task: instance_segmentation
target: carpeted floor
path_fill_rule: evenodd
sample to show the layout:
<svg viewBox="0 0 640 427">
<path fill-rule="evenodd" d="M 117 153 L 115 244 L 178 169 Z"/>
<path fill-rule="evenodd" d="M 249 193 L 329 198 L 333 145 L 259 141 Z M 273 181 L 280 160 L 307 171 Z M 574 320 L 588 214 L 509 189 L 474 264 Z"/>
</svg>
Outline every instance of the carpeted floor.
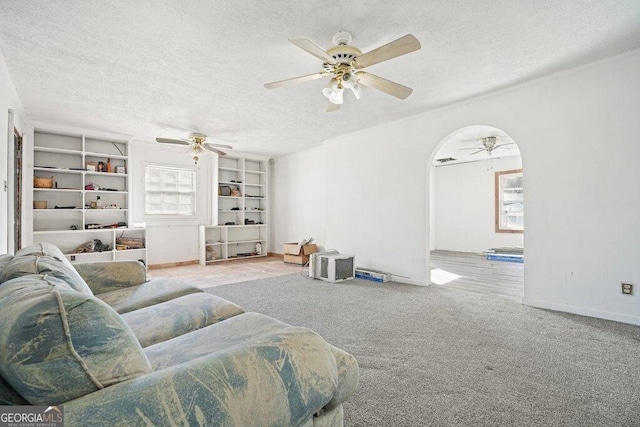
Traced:
<svg viewBox="0 0 640 427">
<path fill-rule="evenodd" d="M 640 328 L 636 326 L 531 308 L 509 300 L 436 286 L 423 287 L 358 280 L 333 284 L 293 275 L 214 287 L 206 291 L 240 304 L 249 311 L 261 312 L 291 324 L 309 327 L 333 344 L 353 354 L 360 364 L 360 384 L 358 393 L 345 405 L 345 426 L 640 426 Z"/>
</svg>

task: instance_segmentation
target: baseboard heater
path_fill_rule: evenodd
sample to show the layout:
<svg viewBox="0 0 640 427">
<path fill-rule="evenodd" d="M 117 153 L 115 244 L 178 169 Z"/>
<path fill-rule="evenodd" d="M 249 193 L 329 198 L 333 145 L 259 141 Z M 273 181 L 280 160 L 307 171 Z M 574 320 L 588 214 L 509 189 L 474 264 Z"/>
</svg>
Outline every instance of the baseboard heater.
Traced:
<svg viewBox="0 0 640 427">
<path fill-rule="evenodd" d="M 382 271 L 365 268 L 357 267 L 355 271 L 355 277 L 376 282 L 389 282 L 391 274 Z"/>
<path fill-rule="evenodd" d="M 501 261 L 505 262 L 520 263 L 524 263 L 524 257 L 523 255 L 511 254 L 487 254 L 487 260 Z"/>
</svg>

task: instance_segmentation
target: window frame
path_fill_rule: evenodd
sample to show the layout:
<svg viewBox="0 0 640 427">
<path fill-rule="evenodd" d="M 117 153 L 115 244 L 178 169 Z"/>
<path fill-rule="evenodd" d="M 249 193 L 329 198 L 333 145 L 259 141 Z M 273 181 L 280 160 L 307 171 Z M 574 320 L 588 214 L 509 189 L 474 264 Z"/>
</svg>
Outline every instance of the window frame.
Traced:
<svg viewBox="0 0 640 427">
<path fill-rule="evenodd" d="M 503 211 L 502 207 L 504 203 L 502 196 L 504 194 L 503 183 L 503 177 L 511 175 L 512 176 L 519 176 L 523 179 L 523 169 L 512 169 L 514 170 L 499 171 L 495 173 L 495 189 L 494 193 L 495 197 L 495 233 L 516 233 L 520 234 L 524 233 L 524 183 L 522 187 L 515 187 L 515 189 L 520 189 L 520 193 L 522 194 L 522 198 L 521 202 L 523 206 L 522 209 L 522 226 L 517 228 L 511 227 L 505 227 L 503 224 Z"/>
<path fill-rule="evenodd" d="M 197 218 L 197 171 L 195 167 L 178 166 L 170 165 L 165 165 L 153 163 L 146 163 L 144 166 L 144 180 L 143 184 L 144 192 L 143 208 L 145 218 L 150 220 L 155 219 L 183 219 L 185 220 Z M 163 174 L 168 172 L 189 173 L 192 177 L 191 191 L 187 192 L 158 190 L 149 190 L 147 182 L 147 169 L 152 169 L 161 170 Z M 179 207 L 177 212 L 165 213 L 150 213 L 147 209 L 147 203 L 150 191 L 163 194 L 191 194 L 191 212 L 187 214 L 180 213 Z"/>
</svg>

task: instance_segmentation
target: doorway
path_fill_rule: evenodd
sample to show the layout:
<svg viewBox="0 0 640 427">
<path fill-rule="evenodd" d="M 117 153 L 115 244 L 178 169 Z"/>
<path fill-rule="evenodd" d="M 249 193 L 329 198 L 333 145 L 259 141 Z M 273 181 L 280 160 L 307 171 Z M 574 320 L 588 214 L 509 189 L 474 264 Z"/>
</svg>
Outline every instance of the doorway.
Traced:
<svg viewBox="0 0 640 427">
<path fill-rule="evenodd" d="M 14 194 L 13 203 L 14 220 L 13 239 L 13 248 L 15 252 L 21 249 L 22 241 L 22 194 L 23 158 L 23 139 L 18 130 L 14 128 L 14 159 L 13 190 Z"/>
<path fill-rule="evenodd" d="M 521 155 L 516 141 L 503 131 L 492 126 L 470 126 L 454 132 L 442 141 L 435 151 L 430 168 L 430 257 L 431 283 L 467 291 L 487 294 L 521 301 L 524 294 L 524 184 Z M 520 173 L 519 180 L 513 176 L 506 173 Z"/>
</svg>

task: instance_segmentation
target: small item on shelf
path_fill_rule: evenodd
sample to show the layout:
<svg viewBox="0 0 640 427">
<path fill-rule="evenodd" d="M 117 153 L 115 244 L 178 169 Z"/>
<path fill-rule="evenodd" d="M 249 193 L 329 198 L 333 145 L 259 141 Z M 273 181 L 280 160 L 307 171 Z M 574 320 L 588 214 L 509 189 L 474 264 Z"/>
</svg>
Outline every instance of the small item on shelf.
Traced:
<svg viewBox="0 0 640 427">
<path fill-rule="evenodd" d="M 98 162 L 97 171 L 100 172 L 104 172 L 105 170 L 104 162 L 100 161 Z"/>
<path fill-rule="evenodd" d="M 231 189 L 230 196 L 235 197 L 240 197 L 241 195 L 240 190 L 237 188 L 233 188 L 235 189 Z"/>
<path fill-rule="evenodd" d="M 34 201 L 33 204 L 34 209 L 47 209 L 47 201 Z"/>
<path fill-rule="evenodd" d="M 257 255 L 261 255 L 262 253 L 262 246 L 260 242 L 257 242 L 255 245 L 255 251 Z"/>
<path fill-rule="evenodd" d="M 70 252 L 72 254 L 84 253 L 99 252 L 110 251 L 111 247 L 102 243 L 100 239 L 93 239 L 95 240 L 88 241 L 80 245 Z"/>
<path fill-rule="evenodd" d="M 216 250 L 212 247 L 211 246 L 207 246 L 206 249 L 206 259 L 207 261 L 211 261 L 217 259 L 217 254 Z"/>
<path fill-rule="evenodd" d="M 87 224 L 85 225 L 85 229 L 106 229 L 113 228 L 126 227 L 126 223 L 120 222 L 118 223 L 97 224 Z"/>
<path fill-rule="evenodd" d="M 117 237 L 116 240 L 116 245 L 124 245 L 128 247 L 128 249 L 141 249 L 145 247 L 145 242 L 143 238 L 123 237 Z"/>
<path fill-rule="evenodd" d="M 96 209 L 101 209 L 102 207 L 102 202 L 100 196 L 97 196 L 97 198 L 95 202 L 96 204 Z"/>
<path fill-rule="evenodd" d="M 126 172 L 126 168 L 123 166 L 116 166 L 115 171 L 117 173 L 121 174 L 125 174 Z"/>
<path fill-rule="evenodd" d="M 106 168 L 106 172 L 111 173 L 113 172 L 112 167 L 112 165 L 109 158 L 108 160 L 107 158 Z"/>
<path fill-rule="evenodd" d="M 87 171 L 91 171 L 94 172 L 96 171 L 98 166 L 96 162 L 90 161 L 86 161 L 85 163 L 85 167 Z"/>
<path fill-rule="evenodd" d="M 34 176 L 33 180 L 33 184 L 34 188 L 53 188 L 54 186 L 53 176 L 50 178 L 43 178 L 35 176 Z"/>
</svg>

